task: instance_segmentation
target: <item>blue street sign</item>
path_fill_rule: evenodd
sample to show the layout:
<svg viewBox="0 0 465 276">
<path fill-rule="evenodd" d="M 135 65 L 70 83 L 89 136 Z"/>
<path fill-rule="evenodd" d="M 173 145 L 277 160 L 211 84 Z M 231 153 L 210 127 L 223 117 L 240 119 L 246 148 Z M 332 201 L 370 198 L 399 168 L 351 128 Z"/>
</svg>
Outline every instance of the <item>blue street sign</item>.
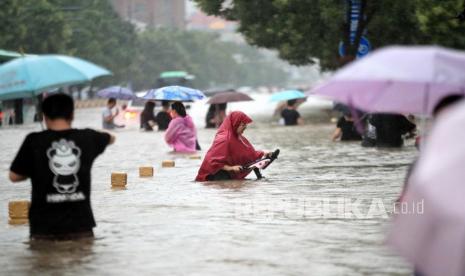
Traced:
<svg viewBox="0 0 465 276">
<path fill-rule="evenodd" d="M 371 45 L 369 41 L 366 37 L 362 36 L 360 40 L 360 42 L 357 53 L 356 57 L 359 58 L 360 58 L 366 55 L 370 52 L 371 48 Z M 346 55 L 344 50 L 343 43 L 342 40 L 339 44 L 339 54 L 341 57 Z"/>
</svg>

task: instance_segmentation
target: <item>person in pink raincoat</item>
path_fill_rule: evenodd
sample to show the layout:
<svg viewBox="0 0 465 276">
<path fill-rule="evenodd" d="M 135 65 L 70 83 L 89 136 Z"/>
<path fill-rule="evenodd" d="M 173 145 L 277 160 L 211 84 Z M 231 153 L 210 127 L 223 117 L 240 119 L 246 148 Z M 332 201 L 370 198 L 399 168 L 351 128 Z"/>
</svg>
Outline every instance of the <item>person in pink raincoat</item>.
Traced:
<svg viewBox="0 0 465 276">
<path fill-rule="evenodd" d="M 188 153 L 196 151 L 196 142 L 197 138 L 195 126 L 193 122 L 191 117 L 187 115 L 186 110 L 184 106 L 181 102 L 174 102 L 171 107 L 171 113 L 172 119 L 170 122 L 165 134 L 165 141 L 171 146 L 172 146 L 175 152 L 181 152 Z"/>
</svg>

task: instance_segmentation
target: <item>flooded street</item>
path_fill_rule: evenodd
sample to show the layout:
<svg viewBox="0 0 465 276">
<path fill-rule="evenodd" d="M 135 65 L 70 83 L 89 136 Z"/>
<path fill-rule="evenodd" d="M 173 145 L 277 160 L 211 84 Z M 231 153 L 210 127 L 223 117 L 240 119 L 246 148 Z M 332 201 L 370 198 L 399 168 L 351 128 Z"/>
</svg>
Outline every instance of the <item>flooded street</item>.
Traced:
<svg viewBox="0 0 465 276">
<path fill-rule="evenodd" d="M 162 133 L 147 133 L 131 128 L 115 132 L 117 139 L 94 164 L 92 172 L 92 205 L 97 224 L 94 241 L 28 244 L 28 226 L 8 226 L 8 201 L 16 199 L 30 199 L 30 182 L 13 184 L 6 178 L 10 163 L 27 133 L 41 128 L 37 125 L 0 130 L 1 147 L 0 204 L 0 263 L 2 275 L 35 275 L 39 274 L 62 275 L 219 275 L 401 275 L 410 275 L 410 268 L 383 245 L 388 217 L 380 208 L 389 213 L 400 191 L 408 164 L 414 159 L 417 153 L 414 147 L 410 145 L 401 150 L 362 149 L 359 143 L 332 143 L 330 137 L 335 125 L 327 123 L 313 123 L 300 127 L 284 127 L 269 123 L 269 109 L 254 112 L 247 109 L 255 104 L 243 104 L 244 111 L 258 120 L 244 133 L 257 149 L 273 150 L 280 147 L 282 155 L 262 174 L 267 178 L 256 182 L 254 174 L 249 175 L 249 180 L 202 184 L 193 181 L 201 162 L 182 155 L 170 153 L 170 149 L 164 142 Z M 191 110 L 196 121 L 203 156 L 213 140 L 215 130 L 203 129 L 204 110 L 194 105 Z M 100 128 L 100 109 L 82 109 L 77 111 L 74 127 Z M 111 190 L 110 172 L 128 172 L 128 184 L 126 190 Z M 138 178 L 138 167 L 155 166 L 155 176 L 151 178 Z M 161 161 L 171 159 L 176 161 L 176 168 L 161 168 Z M 357 201 L 358 207 L 348 206 Z"/>
</svg>

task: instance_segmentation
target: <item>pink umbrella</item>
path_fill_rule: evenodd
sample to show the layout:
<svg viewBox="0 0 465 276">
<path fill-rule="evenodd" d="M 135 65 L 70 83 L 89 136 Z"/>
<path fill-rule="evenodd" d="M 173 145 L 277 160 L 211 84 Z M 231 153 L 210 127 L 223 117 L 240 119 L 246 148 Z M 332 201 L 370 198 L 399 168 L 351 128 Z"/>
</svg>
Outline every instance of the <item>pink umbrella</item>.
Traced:
<svg viewBox="0 0 465 276">
<path fill-rule="evenodd" d="M 307 95 L 318 94 L 332 99 L 338 102 L 345 103 L 369 112 L 387 112 L 400 113 L 431 114 L 434 107 L 443 97 L 452 94 L 465 94 L 465 52 L 433 46 L 408 47 L 404 46 L 392 46 L 378 50 L 363 58 L 353 62 L 339 70 L 325 83 L 307 92 Z"/>
<path fill-rule="evenodd" d="M 421 157 L 410 179 L 408 188 L 402 204 L 403 208 L 402 213 L 394 217 L 393 225 L 388 238 L 388 243 L 425 275 L 465 275 L 465 144 L 465 101 L 440 115 L 426 144 L 422 151 Z"/>
</svg>

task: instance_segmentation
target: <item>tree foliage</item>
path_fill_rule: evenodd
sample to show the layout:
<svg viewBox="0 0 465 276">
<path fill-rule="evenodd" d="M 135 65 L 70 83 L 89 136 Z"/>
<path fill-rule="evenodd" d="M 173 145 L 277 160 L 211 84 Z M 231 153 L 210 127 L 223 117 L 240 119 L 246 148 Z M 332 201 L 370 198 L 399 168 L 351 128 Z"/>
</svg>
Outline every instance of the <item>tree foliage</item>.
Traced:
<svg viewBox="0 0 465 276">
<path fill-rule="evenodd" d="M 68 14 L 66 23 L 70 26 L 71 31 L 71 36 L 68 42 L 66 53 L 90 60 L 97 64 L 101 65 L 110 69 L 114 75 L 113 79 L 121 81 L 131 79 L 131 73 L 134 56 L 136 55 L 137 34 L 131 24 L 122 20 L 114 10 L 109 1 L 93 0 L 48 0 L 58 6 L 76 8 L 76 11 L 66 12 Z"/>
<path fill-rule="evenodd" d="M 416 12 L 421 32 L 424 36 L 424 41 L 432 44 L 436 44 L 458 49 L 465 49 L 465 23 L 460 22 L 454 18 L 458 12 L 464 9 L 465 2 L 461 0 L 446 0 L 438 1 L 416 0 Z"/>
<path fill-rule="evenodd" d="M 463 9 L 461 1 L 455 0 L 445 0 L 441 1 L 429 0 L 378 0 L 374 1 L 362 0 L 362 14 L 354 45 L 350 48 L 349 37 L 349 25 L 346 19 L 348 1 L 334 0 L 257 0 L 253 1 L 241 0 L 194 0 L 204 12 L 231 20 L 238 21 L 240 25 L 239 30 L 246 38 L 249 43 L 262 47 L 278 50 L 282 58 L 288 60 L 291 64 L 301 65 L 314 63 L 318 59 L 324 69 L 331 69 L 339 66 L 338 48 L 339 42 L 344 41 L 347 47 L 345 52 L 350 56 L 355 56 L 359 39 L 364 34 L 375 48 L 391 44 L 428 44 L 435 43 L 446 46 L 458 48 L 464 48 L 463 28 L 456 20 L 452 19 L 456 12 Z"/>
<path fill-rule="evenodd" d="M 139 87 L 149 87 L 153 85 L 158 75 L 163 71 L 176 70 L 184 70 L 196 76 L 195 85 L 204 88 L 223 84 L 236 85 L 259 85 L 284 83 L 287 77 L 285 73 L 256 49 L 246 45 L 240 45 L 233 43 L 223 42 L 215 35 L 210 33 L 179 31 L 168 29 L 152 29 L 139 34 L 138 57 L 137 63 L 138 72 L 135 73 L 135 84 Z"/>
<path fill-rule="evenodd" d="M 46 0 L 2 0 L 0 3 L 0 47 L 16 51 L 31 52 L 40 54 L 45 53 L 62 52 L 66 49 L 66 45 L 71 35 L 71 31 L 69 27 L 65 22 L 64 14 L 60 12 L 56 6 Z"/>
<path fill-rule="evenodd" d="M 109 69 L 114 73 L 112 77 L 96 81 L 99 85 L 133 83 L 135 89 L 145 89 L 152 88 L 158 75 L 163 71 L 174 70 L 183 70 L 196 75 L 195 85 L 200 88 L 223 84 L 236 85 L 280 84 L 286 81 L 286 74 L 256 49 L 249 46 L 223 42 L 215 35 L 210 33 L 179 31 L 171 29 L 150 29 L 138 34 L 132 25 L 119 17 L 108 0 L 1 0 L 0 5 L 0 49 L 40 54 L 53 53 L 77 56 L 86 59 Z"/>
</svg>

